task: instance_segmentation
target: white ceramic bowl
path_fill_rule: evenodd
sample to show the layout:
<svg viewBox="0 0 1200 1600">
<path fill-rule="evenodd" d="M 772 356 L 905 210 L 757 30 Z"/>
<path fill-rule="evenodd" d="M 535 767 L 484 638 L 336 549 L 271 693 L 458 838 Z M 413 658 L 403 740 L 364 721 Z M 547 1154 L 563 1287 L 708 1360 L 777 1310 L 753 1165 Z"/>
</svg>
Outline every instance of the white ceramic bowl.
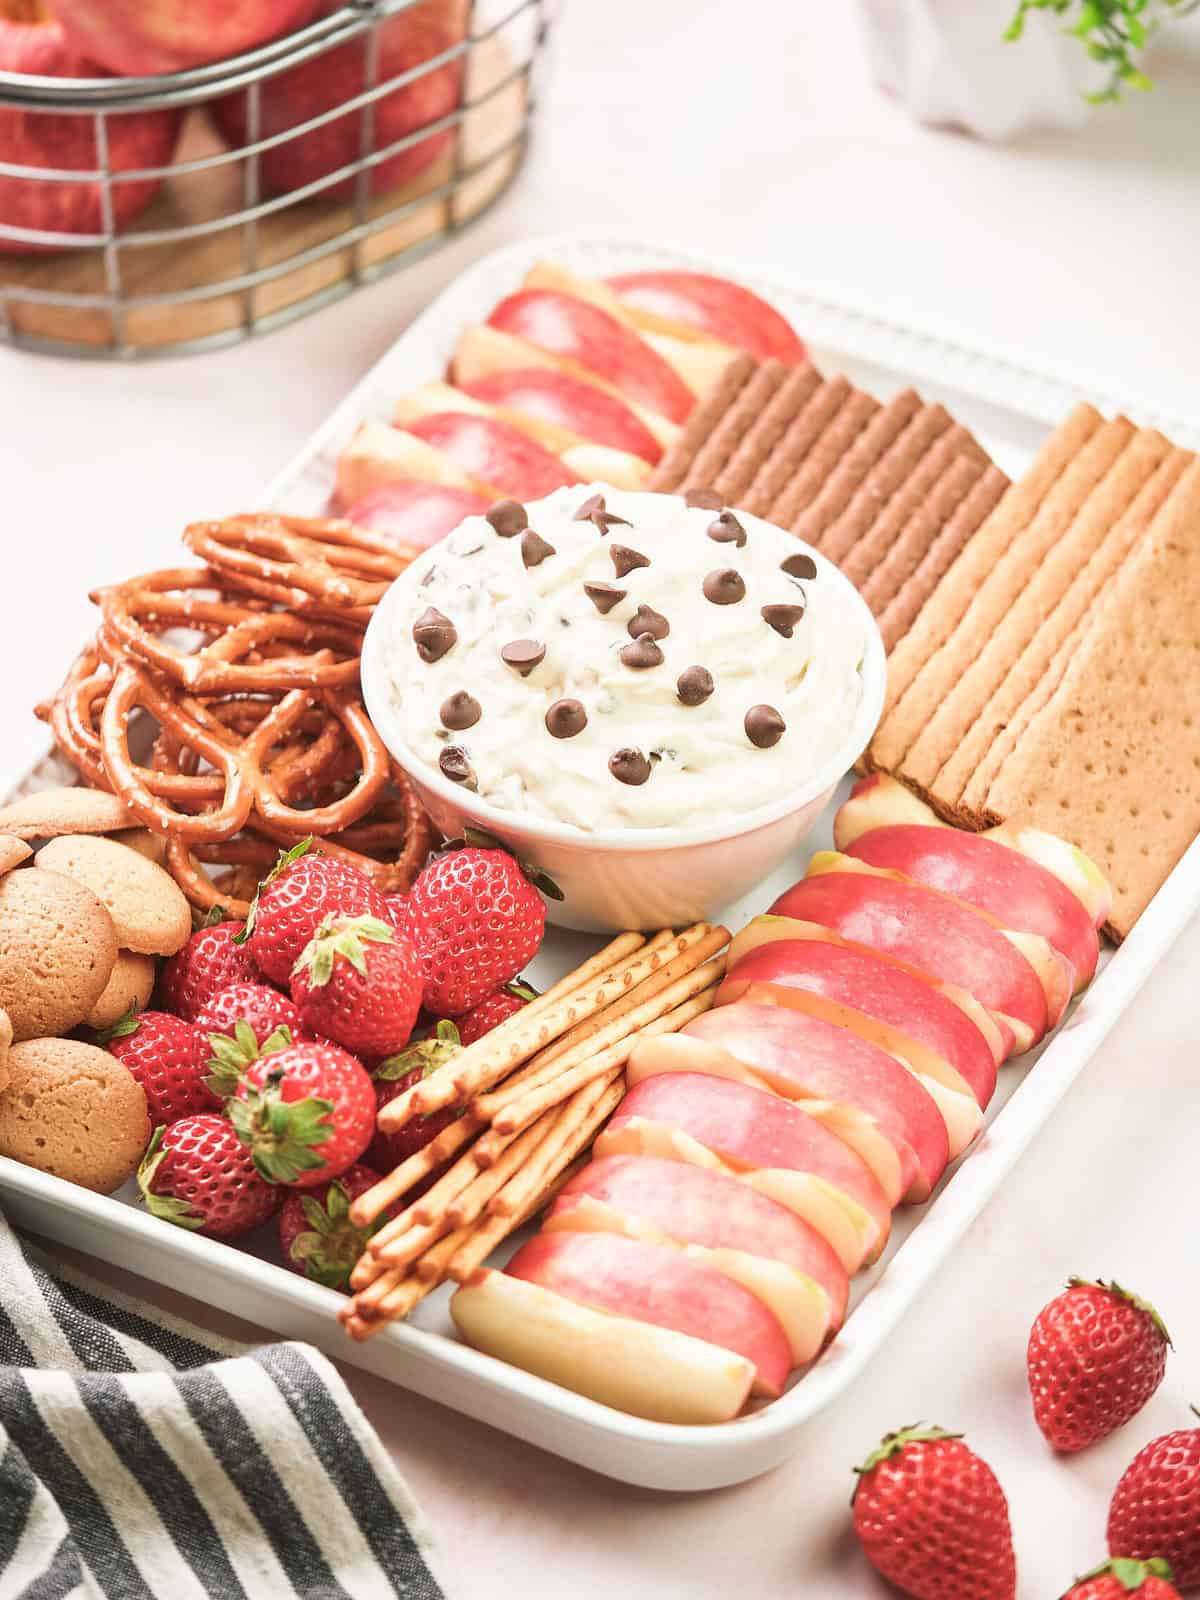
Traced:
<svg viewBox="0 0 1200 1600">
<path fill-rule="evenodd" d="M 547 873 L 563 891 L 564 900 L 547 902 L 550 922 L 587 933 L 683 926 L 711 915 L 753 887 L 796 849 L 825 806 L 838 781 L 864 751 L 881 717 L 886 685 L 886 656 L 880 633 L 865 602 L 845 577 L 813 548 L 797 540 L 797 549 L 811 555 L 826 582 L 840 584 L 862 617 L 866 642 L 861 701 L 841 747 L 789 793 L 737 817 L 691 827 L 587 829 L 494 806 L 453 782 L 418 757 L 406 743 L 393 703 L 387 660 L 408 573 L 397 579 L 379 604 L 365 636 L 361 672 L 365 705 L 384 743 L 411 780 L 437 828 L 448 838 L 460 837 L 467 825 L 486 831 Z"/>
</svg>

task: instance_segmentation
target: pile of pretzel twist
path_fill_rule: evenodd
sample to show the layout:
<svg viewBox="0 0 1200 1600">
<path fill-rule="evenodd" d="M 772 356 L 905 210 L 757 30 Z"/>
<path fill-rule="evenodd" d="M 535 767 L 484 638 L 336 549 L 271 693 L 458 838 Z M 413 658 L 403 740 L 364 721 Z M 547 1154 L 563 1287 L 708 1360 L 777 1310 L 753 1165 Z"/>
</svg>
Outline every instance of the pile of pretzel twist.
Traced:
<svg viewBox="0 0 1200 1600">
<path fill-rule="evenodd" d="M 91 593 L 102 617 L 96 637 L 78 656 L 57 695 L 37 707 L 63 753 L 90 785 L 115 793 L 146 826 L 165 838 L 167 864 L 194 907 L 244 915 L 255 884 L 280 850 L 311 834 L 316 848 L 353 863 L 385 890 L 407 890 L 434 840 L 426 813 L 378 737 L 360 700 L 359 663 L 363 633 L 378 600 L 417 552 L 371 537 L 344 521 L 259 513 L 190 525 L 182 539 L 202 565 L 158 571 Z"/>
</svg>

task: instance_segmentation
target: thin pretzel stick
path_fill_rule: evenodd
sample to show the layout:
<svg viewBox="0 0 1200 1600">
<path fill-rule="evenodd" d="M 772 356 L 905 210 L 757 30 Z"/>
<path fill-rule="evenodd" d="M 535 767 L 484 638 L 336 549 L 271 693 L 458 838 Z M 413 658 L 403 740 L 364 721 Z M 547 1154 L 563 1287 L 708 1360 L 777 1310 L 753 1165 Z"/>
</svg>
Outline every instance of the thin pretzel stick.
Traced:
<svg viewBox="0 0 1200 1600">
<path fill-rule="evenodd" d="M 682 950 L 702 936 L 705 923 L 676 937 L 671 943 L 647 956 L 640 948 L 635 956 L 549 1005 L 534 1010 L 534 1001 L 405 1093 L 388 1103 L 379 1114 L 378 1126 L 388 1133 L 402 1126 L 412 1115 L 469 1099 L 474 1093 L 491 1086 L 526 1058 L 583 1019 L 596 1013 L 664 964 L 667 954 Z"/>
<path fill-rule="evenodd" d="M 353 1224 L 358 1227 L 365 1227 L 417 1183 L 454 1155 L 478 1133 L 484 1123 L 469 1111 L 444 1129 L 429 1144 L 408 1158 L 352 1203 L 350 1213 Z"/>
<path fill-rule="evenodd" d="M 574 1042 L 568 1050 L 540 1053 L 522 1074 L 519 1081 L 510 1079 L 492 1093 L 476 1098 L 472 1108 L 493 1122 L 507 1105 L 556 1078 L 560 1072 L 579 1063 L 631 1031 L 639 1017 L 657 1015 L 659 1011 L 646 1012 L 646 1006 L 679 980 L 691 973 L 729 941 L 728 930 L 716 927 L 600 1014 L 572 1032 Z"/>
</svg>

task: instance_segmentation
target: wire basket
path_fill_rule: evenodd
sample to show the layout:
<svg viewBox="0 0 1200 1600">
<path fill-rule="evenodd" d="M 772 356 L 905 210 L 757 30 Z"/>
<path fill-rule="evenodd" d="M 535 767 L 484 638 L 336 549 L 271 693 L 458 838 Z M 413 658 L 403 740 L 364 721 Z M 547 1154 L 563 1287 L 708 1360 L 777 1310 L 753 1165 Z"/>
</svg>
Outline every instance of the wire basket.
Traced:
<svg viewBox="0 0 1200 1600">
<path fill-rule="evenodd" d="M 28 350 L 88 357 L 140 358 L 223 346 L 282 325 L 437 247 L 484 213 L 512 183 L 526 155 L 552 9 L 548 0 L 354 0 L 303 29 L 234 59 L 155 78 L 56 78 L 0 73 L 0 131 L 19 112 L 47 145 L 52 131 L 74 165 L 59 169 L 0 160 L 0 341 Z M 315 96 L 322 99 L 330 82 L 348 83 L 352 91 L 293 124 L 290 112 Z M 445 46 L 412 65 L 412 31 L 423 18 L 438 25 L 426 35 Z M 173 158 L 144 163 L 140 152 L 177 141 Z M 73 232 L 26 225 L 31 216 L 69 224 Z"/>
</svg>

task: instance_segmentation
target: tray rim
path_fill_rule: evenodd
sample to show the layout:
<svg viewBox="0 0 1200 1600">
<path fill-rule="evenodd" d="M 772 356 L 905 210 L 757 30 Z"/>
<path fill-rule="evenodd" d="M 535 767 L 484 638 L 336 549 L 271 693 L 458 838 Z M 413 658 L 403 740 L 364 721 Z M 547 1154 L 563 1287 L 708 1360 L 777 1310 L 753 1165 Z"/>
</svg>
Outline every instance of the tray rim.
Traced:
<svg viewBox="0 0 1200 1600">
<path fill-rule="evenodd" d="M 844 1391 L 885 1342 L 888 1334 L 993 1194 L 1192 915 L 1200 908 L 1200 838 L 1173 870 L 1130 935 L 1039 1058 L 1054 1061 L 1045 1071 L 1027 1071 L 966 1161 L 956 1170 L 856 1308 L 846 1330 L 807 1375 L 770 1406 L 720 1427 L 690 1428 L 629 1417 L 485 1356 L 435 1331 L 403 1323 L 363 1347 L 346 1342 L 332 1316 L 342 1296 L 237 1249 L 179 1230 L 168 1230 L 128 1206 L 0 1157 L 0 1198 L 13 1198 L 20 1221 L 36 1209 L 39 1231 L 52 1237 L 88 1233 L 110 1251 L 105 1258 L 139 1272 L 142 1252 L 211 1273 L 244 1303 L 255 1296 L 267 1322 L 284 1323 L 336 1355 L 612 1477 L 657 1488 L 696 1490 L 741 1481 L 773 1467 L 799 1448 L 802 1425 Z M 635 261 L 723 273 L 782 298 L 815 344 L 951 387 L 1024 418 L 1047 423 L 1084 396 L 1103 404 L 1107 386 L 1077 375 L 1055 374 L 948 333 L 893 322 L 848 300 L 714 257 L 581 230 L 529 238 L 491 252 L 460 274 L 390 346 L 268 485 L 258 504 L 275 504 L 310 471 L 330 442 L 342 436 L 390 371 L 423 336 L 462 324 L 457 309 L 485 284 L 498 290 L 541 255 L 615 252 Z M 1200 435 L 1200 421 L 1143 411 L 1179 436 Z M 15 782 L 16 792 L 46 776 L 45 756 Z M 883 351 L 870 343 L 880 330 L 890 345 Z"/>
</svg>

